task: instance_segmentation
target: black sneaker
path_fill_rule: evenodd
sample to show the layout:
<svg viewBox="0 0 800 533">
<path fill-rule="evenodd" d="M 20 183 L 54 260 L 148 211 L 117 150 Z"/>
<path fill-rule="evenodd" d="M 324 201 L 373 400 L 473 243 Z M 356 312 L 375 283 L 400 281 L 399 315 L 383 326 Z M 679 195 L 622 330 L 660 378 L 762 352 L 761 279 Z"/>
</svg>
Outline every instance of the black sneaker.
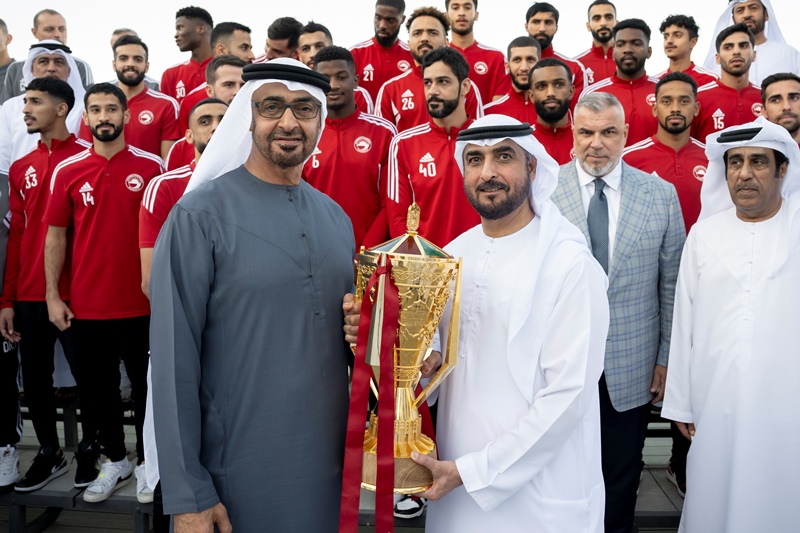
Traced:
<svg viewBox="0 0 800 533">
<path fill-rule="evenodd" d="M 52 480 L 64 474 L 68 471 L 68 464 L 62 452 L 60 455 L 45 455 L 41 450 L 34 459 L 32 465 L 23 477 L 16 484 L 14 489 L 18 492 L 31 492 L 42 488 Z"/>
<path fill-rule="evenodd" d="M 100 454 L 92 445 L 81 442 L 74 458 L 78 463 L 75 478 L 74 486 L 77 488 L 84 488 L 88 486 L 98 477 L 100 471 L 97 464 L 99 459 Z"/>
<path fill-rule="evenodd" d="M 666 472 L 667 479 L 674 484 L 680 497 L 685 498 L 686 484 L 686 478 L 685 469 L 679 469 L 674 466 L 672 458 L 670 458 Z"/>
<path fill-rule="evenodd" d="M 394 516 L 403 519 L 409 519 L 421 516 L 427 504 L 427 499 L 413 495 L 406 495 L 394 505 Z"/>
</svg>

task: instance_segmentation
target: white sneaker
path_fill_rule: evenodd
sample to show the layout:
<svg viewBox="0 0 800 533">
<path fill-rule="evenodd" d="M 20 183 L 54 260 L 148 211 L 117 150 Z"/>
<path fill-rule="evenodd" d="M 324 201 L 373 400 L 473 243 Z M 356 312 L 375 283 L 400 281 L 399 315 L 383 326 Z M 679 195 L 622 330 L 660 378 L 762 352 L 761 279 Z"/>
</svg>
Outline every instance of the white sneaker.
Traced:
<svg viewBox="0 0 800 533">
<path fill-rule="evenodd" d="M 121 466 L 107 459 L 101 466 L 100 475 L 85 489 L 83 497 L 84 501 L 92 503 L 104 501 L 112 495 L 114 491 L 130 482 L 132 475 L 132 470 L 130 462 L 126 458 Z"/>
<path fill-rule="evenodd" d="M 0 487 L 6 487 L 14 485 L 20 478 L 19 467 L 19 457 L 16 446 L 11 445 L 6 445 L 5 447 L 0 449 Z"/>
<path fill-rule="evenodd" d="M 141 503 L 153 503 L 153 490 L 148 487 L 147 483 L 145 465 L 143 464 L 135 467 L 135 475 L 137 482 L 137 500 Z"/>
</svg>

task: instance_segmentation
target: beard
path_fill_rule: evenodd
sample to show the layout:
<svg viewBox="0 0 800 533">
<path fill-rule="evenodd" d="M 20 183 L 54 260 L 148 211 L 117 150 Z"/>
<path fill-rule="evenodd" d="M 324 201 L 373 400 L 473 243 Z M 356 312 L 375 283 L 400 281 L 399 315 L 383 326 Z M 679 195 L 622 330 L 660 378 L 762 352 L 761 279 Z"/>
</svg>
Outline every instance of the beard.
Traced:
<svg viewBox="0 0 800 533">
<path fill-rule="evenodd" d="M 195 139 L 194 144 L 195 148 L 197 149 L 198 153 L 203 154 L 208 145 L 210 141 L 209 139 L 209 142 L 205 142 Z"/>
<path fill-rule="evenodd" d="M 721 70 L 733 76 L 741 76 L 749 71 L 750 67 L 753 63 L 746 60 L 745 59 L 741 66 L 735 67 L 731 67 L 729 62 L 721 62 L 720 64 Z"/>
<path fill-rule="evenodd" d="M 98 124 L 94 127 L 90 127 L 90 130 L 94 138 L 102 142 L 111 142 L 117 139 L 122 133 L 124 128 L 124 124 L 115 125 L 115 124 L 108 122 Z M 113 126 L 113 131 L 97 131 L 104 126 Z"/>
<path fill-rule="evenodd" d="M 585 172 L 594 177 L 597 178 L 603 177 L 613 170 L 619 162 L 619 157 L 615 158 L 611 158 L 608 163 L 607 163 L 601 167 L 594 167 L 585 162 L 585 159 L 578 158 L 578 161 L 581 167 Z"/>
<path fill-rule="evenodd" d="M 529 199 L 532 186 L 530 178 L 530 173 L 526 170 L 526 177 L 523 181 L 521 187 L 513 191 L 509 191 L 509 186 L 493 178 L 480 184 L 473 190 L 469 189 L 465 183 L 465 191 L 469 202 L 481 218 L 489 220 L 497 220 L 507 216 L 514 212 L 524 202 Z M 496 190 L 503 190 L 507 192 L 503 199 L 494 199 L 482 203 L 478 196 L 478 192 L 493 191 Z"/>
<path fill-rule="evenodd" d="M 546 123 L 551 124 L 556 123 L 563 119 L 569 111 L 570 104 L 570 100 L 556 100 L 559 105 L 556 109 L 552 110 L 545 107 L 545 101 L 535 101 L 534 104 L 537 115 L 543 119 Z"/>
<path fill-rule="evenodd" d="M 452 32 L 459 35 L 463 36 L 470 35 L 474 30 L 474 21 L 465 29 L 457 29 L 455 26 L 451 25 Z"/>
<path fill-rule="evenodd" d="M 125 71 L 116 70 L 116 74 L 119 82 L 129 87 L 134 87 L 138 85 L 143 81 L 145 77 L 145 73 L 140 71 L 136 70 L 137 76 L 132 79 L 125 76 Z"/>
<path fill-rule="evenodd" d="M 604 36 L 593 30 L 591 30 L 591 34 L 593 39 L 602 44 L 605 44 L 611 41 L 613 37 L 613 32 L 606 28 L 608 30 L 608 34 Z"/>
<path fill-rule="evenodd" d="M 451 115 L 458 107 L 461 95 L 460 90 L 458 95 L 455 99 L 447 100 L 437 97 L 430 97 L 426 102 L 427 110 L 429 115 L 434 118 L 441 119 Z M 430 102 L 437 102 L 442 104 L 440 109 L 435 110 L 431 109 Z"/>
<path fill-rule="evenodd" d="M 510 75 L 511 81 L 513 85 L 517 90 L 522 91 L 529 91 L 531 87 L 530 81 L 530 77 L 529 76 L 529 81 L 525 83 L 521 83 L 517 81 L 516 77 L 514 75 Z"/>
<path fill-rule="evenodd" d="M 682 133 L 688 129 L 691 125 L 693 121 L 682 115 L 671 115 L 663 122 L 659 121 L 660 126 L 667 132 L 671 134 L 678 134 Z M 669 119 L 675 117 L 679 117 L 683 119 L 683 123 L 677 126 L 669 124 Z"/>
<path fill-rule="evenodd" d="M 536 38 L 540 45 L 542 50 L 544 50 L 550 47 L 554 36 L 550 36 L 544 33 L 539 33 L 541 34 L 532 35 L 532 37 Z"/>
<path fill-rule="evenodd" d="M 386 37 L 383 37 L 375 33 L 375 38 L 379 45 L 383 47 L 388 47 L 392 45 L 397 39 L 399 35 L 400 31 L 400 27 L 399 25 L 396 32 Z"/>
<path fill-rule="evenodd" d="M 280 168 L 284 169 L 302 165 L 305 161 L 313 152 L 316 138 L 312 141 L 306 136 L 302 129 L 296 128 L 288 132 L 277 127 L 265 139 L 253 133 L 253 142 L 258 150 L 266 159 Z M 293 149 L 273 148 L 273 142 L 284 137 L 299 137 L 301 141 L 301 146 L 299 150 Z"/>
<path fill-rule="evenodd" d="M 630 76 L 634 75 L 640 71 L 644 68 L 646 62 L 646 58 L 642 58 L 634 62 L 632 66 L 623 66 L 624 63 L 615 61 L 618 70 L 622 73 L 626 75 Z"/>
</svg>

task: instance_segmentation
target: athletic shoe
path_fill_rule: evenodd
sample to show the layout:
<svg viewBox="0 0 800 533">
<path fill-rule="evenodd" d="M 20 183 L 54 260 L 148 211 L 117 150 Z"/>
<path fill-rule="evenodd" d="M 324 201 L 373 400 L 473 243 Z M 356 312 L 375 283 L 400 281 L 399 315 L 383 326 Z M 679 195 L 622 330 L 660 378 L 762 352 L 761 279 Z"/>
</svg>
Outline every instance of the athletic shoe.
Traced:
<svg viewBox="0 0 800 533">
<path fill-rule="evenodd" d="M 93 445 L 82 442 L 79 445 L 78 450 L 75 454 L 73 460 L 77 461 L 77 467 L 74 484 L 74 488 L 86 488 L 99 476 L 99 470 L 97 464 L 99 457 L 99 453 Z"/>
<path fill-rule="evenodd" d="M 421 516 L 427 504 L 427 499 L 413 495 L 406 495 L 394 505 L 394 516 L 403 519 L 409 519 Z"/>
<path fill-rule="evenodd" d="M 19 492 L 31 492 L 42 488 L 52 480 L 64 474 L 68 471 L 68 464 L 63 454 L 59 455 L 45 455 L 41 450 L 34 459 L 32 465 L 20 481 L 16 483 L 15 490 Z"/>
<path fill-rule="evenodd" d="M 84 501 L 91 503 L 100 502 L 107 499 L 119 488 L 129 483 L 132 477 L 132 470 L 130 461 L 125 459 L 118 464 L 107 459 L 102 465 L 100 472 L 96 480 L 89 485 L 84 492 L 83 497 Z"/>
<path fill-rule="evenodd" d="M 20 477 L 19 470 L 19 457 L 16 446 L 12 445 L 6 445 L 5 447 L 0 449 L 0 488 L 6 487 L 10 488 Z"/>
<path fill-rule="evenodd" d="M 685 476 L 685 472 L 681 473 L 677 469 L 673 468 L 673 463 L 672 459 L 670 459 L 667 466 L 666 473 L 667 479 L 671 481 L 675 486 L 679 495 L 683 498 L 685 498 L 686 482 Z"/>
<path fill-rule="evenodd" d="M 148 487 L 147 483 L 145 465 L 142 464 L 135 467 L 135 475 L 137 483 L 137 500 L 141 503 L 152 503 L 154 495 L 153 490 Z"/>
</svg>

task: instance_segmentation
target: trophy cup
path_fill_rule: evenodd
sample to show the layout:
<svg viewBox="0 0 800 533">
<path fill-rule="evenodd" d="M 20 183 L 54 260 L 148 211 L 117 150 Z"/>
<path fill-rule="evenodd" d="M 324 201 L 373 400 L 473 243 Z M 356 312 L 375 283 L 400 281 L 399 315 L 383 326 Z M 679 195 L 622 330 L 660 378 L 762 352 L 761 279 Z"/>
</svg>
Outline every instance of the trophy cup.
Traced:
<svg viewBox="0 0 800 533">
<path fill-rule="evenodd" d="M 368 429 L 364 433 L 361 487 L 376 491 L 379 451 L 378 443 L 379 419 L 384 423 L 380 404 L 389 407 L 393 404 L 394 418 L 393 438 L 394 482 L 393 492 L 403 494 L 422 492 L 432 485 L 431 471 L 410 459 L 413 451 L 436 458 L 436 447 L 431 435 L 425 435 L 419 408 L 453 368 L 457 360 L 461 262 L 417 234 L 420 213 L 418 205 L 414 204 L 409 208 L 406 234 L 369 250 L 362 249 L 356 256 L 357 275 L 356 300 L 370 299 L 372 306 L 365 360 L 372 373 L 370 384 L 378 397 L 378 416 L 371 412 Z M 421 365 L 427 356 L 441 317 L 452 296 L 452 307 L 446 348 L 442 349 L 443 363 L 424 389 L 418 389 Z M 387 321 L 391 314 L 384 304 L 388 283 L 396 286 L 399 314 L 396 319 L 396 340 L 392 341 L 391 366 L 381 363 L 381 351 L 387 349 L 387 326 L 391 334 L 395 326 Z M 391 372 L 393 397 L 388 397 L 383 387 L 378 395 L 374 385 L 381 383 L 381 372 Z M 391 265 L 387 275 L 375 280 L 375 272 L 386 271 L 387 265 Z M 382 437 L 389 432 L 381 432 Z"/>
</svg>

